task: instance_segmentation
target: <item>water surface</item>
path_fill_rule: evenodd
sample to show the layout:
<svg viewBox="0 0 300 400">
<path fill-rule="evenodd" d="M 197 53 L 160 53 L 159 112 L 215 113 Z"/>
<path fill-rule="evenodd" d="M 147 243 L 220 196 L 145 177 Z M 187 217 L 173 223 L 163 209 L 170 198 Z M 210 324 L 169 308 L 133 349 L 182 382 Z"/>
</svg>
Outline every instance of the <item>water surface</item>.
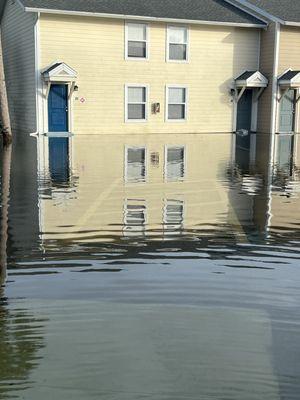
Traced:
<svg viewBox="0 0 300 400">
<path fill-rule="evenodd" d="M 256 137 L 257 153 L 236 146 L 233 135 L 158 135 L 129 135 L 75 136 L 71 138 L 43 137 L 18 138 L 12 152 L 11 175 L 8 170 L 10 155 L 2 152 L 1 220 L 2 224 L 1 261 L 7 260 L 7 274 L 3 269 L 0 309 L 0 399 L 41 399 L 170 400 L 195 399 L 224 400 L 298 399 L 300 391 L 300 328 L 299 320 L 300 290 L 300 202 L 299 155 L 296 138 L 282 136 L 277 139 L 276 165 L 271 170 L 268 160 L 269 145 L 266 136 Z"/>
</svg>

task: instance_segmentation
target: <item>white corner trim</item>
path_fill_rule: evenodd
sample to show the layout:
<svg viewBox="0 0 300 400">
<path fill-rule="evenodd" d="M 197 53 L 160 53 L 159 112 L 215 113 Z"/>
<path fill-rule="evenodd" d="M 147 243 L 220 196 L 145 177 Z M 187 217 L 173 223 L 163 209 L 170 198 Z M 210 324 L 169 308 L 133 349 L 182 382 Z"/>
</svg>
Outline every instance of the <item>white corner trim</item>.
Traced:
<svg viewBox="0 0 300 400">
<path fill-rule="evenodd" d="M 278 96 L 278 84 L 277 80 L 279 59 L 280 41 L 280 23 L 276 21 L 275 30 L 275 39 L 274 52 L 274 56 L 273 63 L 274 61 L 273 72 L 272 93 L 271 116 L 271 129 L 270 152 L 270 159 L 269 161 L 271 170 L 273 168 L 273 164 L 275 160 L 275 137 L 277 125 L 277 120 L 278 112 L 277 114 L 278 106 L 277 98 Z M 270 170 L 270 177 L 272 173 Z"/>
<path fill-rule="evenodd" d="M 103 18 L 117 19 L 128 20 L 151 21 L 158 22 L 177 23 L 201 25 L 231 26 L 235 27 L 252 28 L 266 28 L 266 24 L 242 23 L 226 22 L 218 21 L 196 20 L 177 19 L 171 18 L 150 17 L 146 16 L 139 16 L 120 14 L 97 13 L 91 12 L 87 12 L 73 11 L 52 9 L 40 8 L 25 7 L 25 12 L 37 12 L 51 14 L 71 15 L 76 16 L 96 17 Z"/>
</svg>

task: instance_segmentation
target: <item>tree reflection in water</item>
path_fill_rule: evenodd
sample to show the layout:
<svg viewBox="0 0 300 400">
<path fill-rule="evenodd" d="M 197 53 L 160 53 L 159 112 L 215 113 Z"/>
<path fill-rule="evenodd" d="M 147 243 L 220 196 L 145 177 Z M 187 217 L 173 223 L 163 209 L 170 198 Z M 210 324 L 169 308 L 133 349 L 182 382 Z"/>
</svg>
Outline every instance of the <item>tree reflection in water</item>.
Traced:
<svg viewBox="0 0 300 400">
<path fill-rule="evenodd" d="M 2 191 L 1 207 L 0 254 L 0 361 L 0 399 L 12 398 L 12 392 L 19 389 L 23 389 L 31 384 L 27 380 L 32 370 L 38 363 L 39 358 L 38 354 L 38 350 L 44 346 L 42 332 L 43 324 L 41 319 L 36 319 L 21 308 L 11 308 L 4 294 L 4 286 L 6 278 L 7 258 L 8 224 L 8 212 L 12 145 L 3 148 L 2 155 L 1 183 Z"/>
</svg>

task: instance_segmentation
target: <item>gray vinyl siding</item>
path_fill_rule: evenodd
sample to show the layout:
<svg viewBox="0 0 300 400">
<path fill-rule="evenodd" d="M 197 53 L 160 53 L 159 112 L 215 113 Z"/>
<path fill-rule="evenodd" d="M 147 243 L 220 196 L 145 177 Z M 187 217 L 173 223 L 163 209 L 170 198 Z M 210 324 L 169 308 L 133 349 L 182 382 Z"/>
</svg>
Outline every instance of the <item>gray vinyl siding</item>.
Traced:
<svg viewBox="0 0 300 400">
<path fill-rule="evenodd" d="M 1 30 L 3 50 L 4 65 L 10 112 L 11 122 L 14 133 L 31 133 L 36 131 L 36 106 L 35 61 L 35 37 L 34 30 L 36 18 L 36 14 L 24 12 L 18 2 L 8 0 L 6 6 L 1 23 Z"/>
</svg>

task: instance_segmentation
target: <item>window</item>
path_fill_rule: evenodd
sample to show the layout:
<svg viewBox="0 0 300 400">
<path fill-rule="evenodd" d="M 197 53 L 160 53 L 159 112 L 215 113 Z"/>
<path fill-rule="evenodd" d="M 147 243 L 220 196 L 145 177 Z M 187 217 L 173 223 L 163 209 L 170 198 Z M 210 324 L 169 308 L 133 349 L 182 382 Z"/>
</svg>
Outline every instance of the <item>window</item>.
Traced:
<svg viewBox="0 0 300 400">
<path fill-rule="evenodd" d="M 167 31 L 167 61 L 176 61 L 183 62 L 188 61 L 188 39 L 189 33 L 187 27 L 172 26 L 168 26 Z"/>
<path fill-rule="evenodd" d="M 179 232 L 183 227 L 184 217 L 184 205 L 183 201 L 177 200 L 166 200 L 165 202 L 164 213 L 164 230 L 169 232 L 170 233 L 175 234 Z"/>
<path fill-rule="evenodd" d="M 132 147 L 130 148 L 126 148 L 125 163 L 125 178 L 126 182 L 132 183 L 139 182 L 144 182 L 146 178 L 146 149 L 143 147 Z"/>
<path fill-rule="evenodd" d="M 149 29 L 147 24 L 139 23 L 127 23 L 125 29 L 126 45 L 125 43 L 126 49 L 126 59 L 148 59 L 148 29 Z"/>
<path fill-rule="evenodd" d="M 169 121 L 182 121 L 186 120 L 187 112 L 187 88 L 174 86 L 169 86 L 167 88 L 167 92 L 166 99 L 167 97 L 167 102 L 166 113 L 167 111 L 166 119 Z"/>
<path fill-rule="evenodd" d="M 124 207 L 124 236 L 145 236 L 146 218 L 146 207 L 143 200 L 126 200 Z"/>
<path fill-rule="evenodd" d="M 147 108 L 148 88 L 145 86 L 132 85 L 128 85 L 126 88 L 126 105 L 125 116 L 126 122 L 142 122 L 147 120 L 148 116 Z"/>
<path fill-rule="evenodd" d="M 165 177 L 167 181 L 178 181 L 183 179 L 185 175 L 185 146 L 167 146 L 166 149 Z"/>
</svg>

